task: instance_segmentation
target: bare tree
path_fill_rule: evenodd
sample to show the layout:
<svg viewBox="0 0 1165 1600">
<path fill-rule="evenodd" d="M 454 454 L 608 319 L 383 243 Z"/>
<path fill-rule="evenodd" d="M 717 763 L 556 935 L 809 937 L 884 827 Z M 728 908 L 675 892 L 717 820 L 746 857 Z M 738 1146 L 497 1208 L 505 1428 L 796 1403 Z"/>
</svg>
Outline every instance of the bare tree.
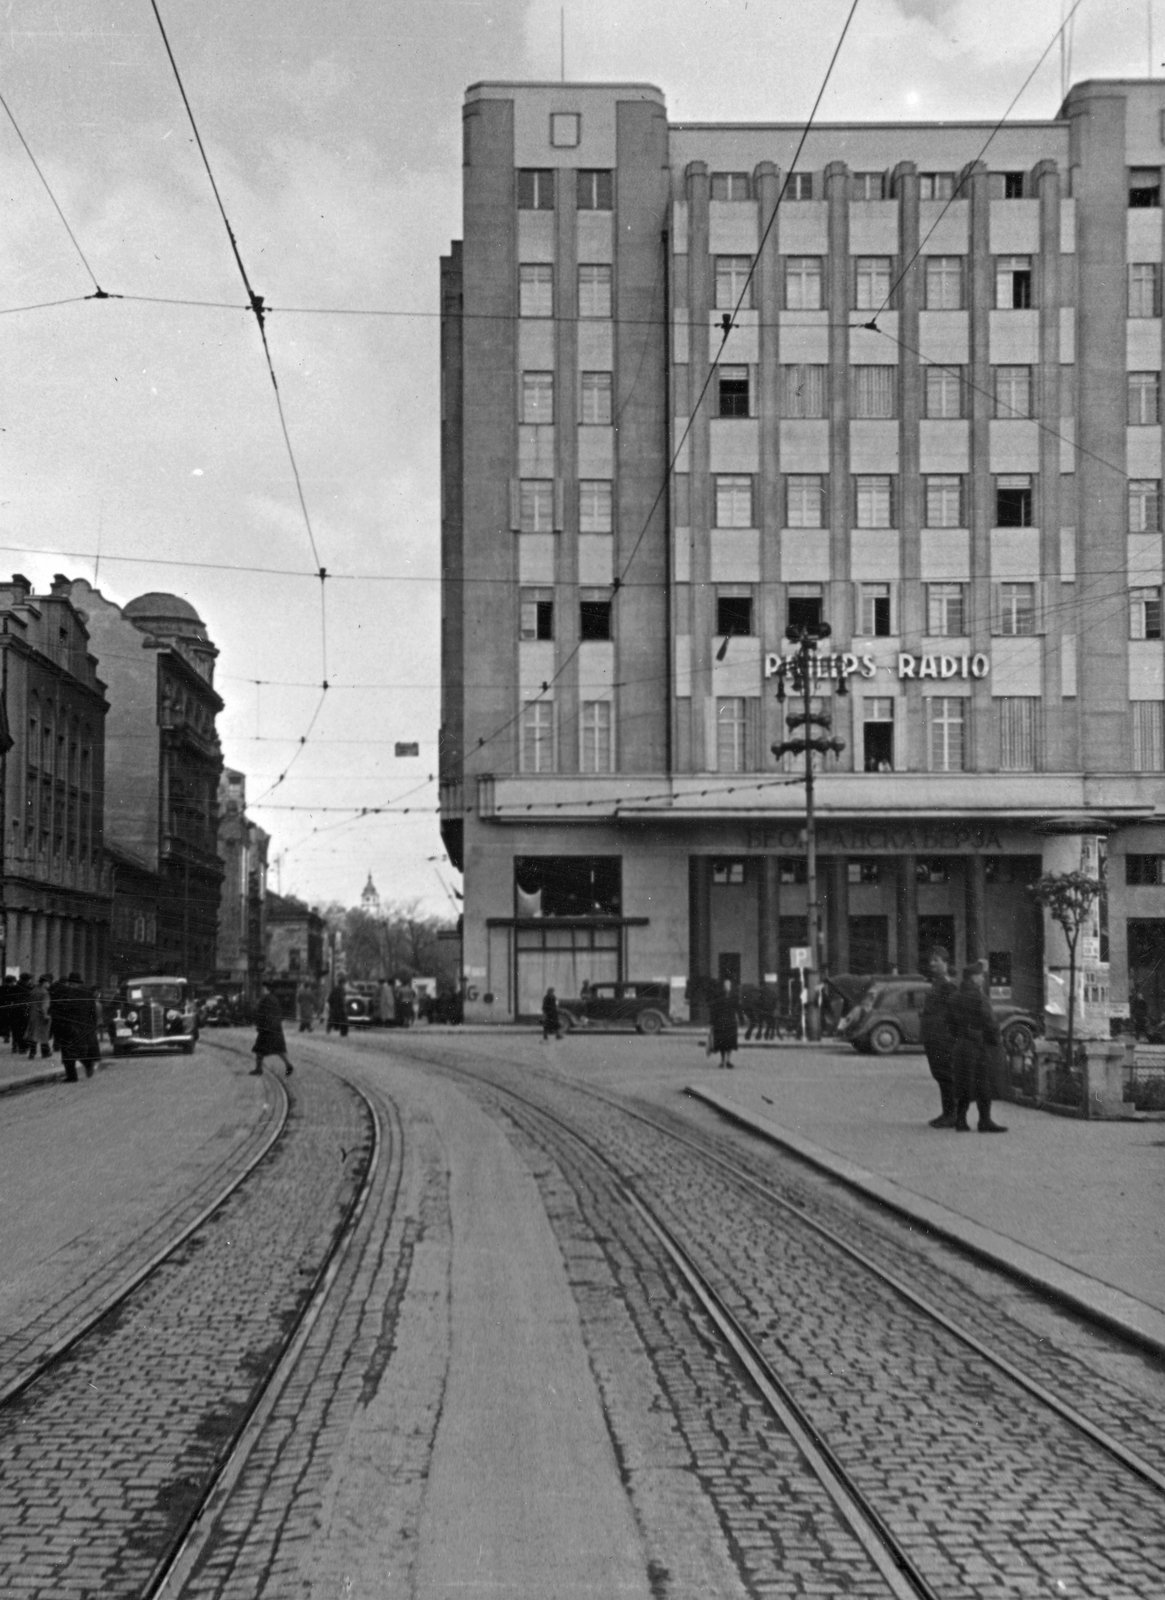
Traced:
<svg viewBox="0 0 1165 1600">
<path fill-rule="evenodd" d="M 1069 979 L 1066 1052 L 1066 1064 L 1070 1068 L 1073 1060 L 1076 962 L 1079 938 L 1091 915 L 1092 907 L 1102 890 L 1102 882 L 1081 872 L 1042 875 L 1031 887 L 1030 891 L 1037 902 L 1046 909 L 1063 930 L 1069 953 Z"/>
</svg>

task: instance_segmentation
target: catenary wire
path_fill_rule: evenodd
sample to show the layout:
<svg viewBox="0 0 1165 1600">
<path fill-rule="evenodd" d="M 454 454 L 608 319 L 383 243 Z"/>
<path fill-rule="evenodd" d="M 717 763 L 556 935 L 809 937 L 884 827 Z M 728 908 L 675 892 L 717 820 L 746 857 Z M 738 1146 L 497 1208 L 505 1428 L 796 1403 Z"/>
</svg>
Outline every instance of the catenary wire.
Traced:
<svg viewBox="0 0 1165 1600">
<path fill-rule="evenodd" d="M 105 298 L 105 294 L 60 205 L 42 169 L 36 159 L 5 97 L 0 93 L 0 102 L 18 138 L 78 256 L 93 283 L 97 298 Z"/>
</svg>

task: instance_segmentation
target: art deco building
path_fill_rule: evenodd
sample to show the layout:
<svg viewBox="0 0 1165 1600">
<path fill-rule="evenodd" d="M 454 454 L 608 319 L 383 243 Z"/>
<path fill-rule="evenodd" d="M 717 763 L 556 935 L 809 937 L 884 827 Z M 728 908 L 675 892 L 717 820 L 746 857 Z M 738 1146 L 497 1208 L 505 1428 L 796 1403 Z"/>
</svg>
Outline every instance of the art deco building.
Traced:
<svg viewBox="0 0 1165 1600">
<path fill-rule="evenodd" d="M 468 1018 L 532 1014 L 548 981 L 569 994 L 586 978 L 782 981 L 806 933 L 804 791 L 770 749 L 786 735 L 775 689 L 788 626 L 831 625 L 818 696 L 846 750 L 828 761 L 817 786 L 827 966 L 833 970 L 915 970 L 933 941 L 990 963 L 993 988 L 1037 1008 L 1064 949 L 1026 890 L 1039 873 L 1104 860 L 1108 892 L 1087 947 L 1091 983 L 1120 1013 L 1136 984 L 1157 1016 L 1165 1005 L 1165 667 L 1162 642 L 1161 411 L 1165 82 L 1080 83 L 1050 122 L 817 125 L 799 150 L 800 125 L 669 123 L 662 93 L 648 85 L 475 84 L 464 101 L 464 235 L 443 262 L 443 831 L 465 875 L 464 962 Z"/>
</svg>

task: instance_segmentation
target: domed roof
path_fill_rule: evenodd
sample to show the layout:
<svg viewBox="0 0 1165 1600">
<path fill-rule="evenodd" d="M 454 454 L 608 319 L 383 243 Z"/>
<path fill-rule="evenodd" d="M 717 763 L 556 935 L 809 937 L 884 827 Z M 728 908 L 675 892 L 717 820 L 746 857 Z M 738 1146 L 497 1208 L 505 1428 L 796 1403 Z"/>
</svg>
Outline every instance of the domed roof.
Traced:
<svg viewBox="0 0 1165 1600">
<path fill-rule="evenodd" d="M 163 592 L 149 592 L 130 601 L 122 609 L 125 616 L 136 622 L 155 621 L 194 623 L 201 627 L 205 624 L 191 604 L 174 594 Z"/>
</svg>

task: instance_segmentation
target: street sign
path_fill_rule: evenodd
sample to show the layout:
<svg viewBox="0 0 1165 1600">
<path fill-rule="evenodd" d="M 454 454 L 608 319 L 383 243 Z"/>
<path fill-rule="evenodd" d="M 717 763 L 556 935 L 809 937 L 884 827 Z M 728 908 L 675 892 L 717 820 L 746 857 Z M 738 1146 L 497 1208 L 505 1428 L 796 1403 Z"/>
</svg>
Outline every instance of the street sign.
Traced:
<svg viewBox="0 0 1165 1600">
<path fill-rule="evenodd" d="M 811 968 L 812 964 L 810 947 L 792 947 L 789 953 L 789 961 L 790 967 L 802 970 Z"/>
</svg>

